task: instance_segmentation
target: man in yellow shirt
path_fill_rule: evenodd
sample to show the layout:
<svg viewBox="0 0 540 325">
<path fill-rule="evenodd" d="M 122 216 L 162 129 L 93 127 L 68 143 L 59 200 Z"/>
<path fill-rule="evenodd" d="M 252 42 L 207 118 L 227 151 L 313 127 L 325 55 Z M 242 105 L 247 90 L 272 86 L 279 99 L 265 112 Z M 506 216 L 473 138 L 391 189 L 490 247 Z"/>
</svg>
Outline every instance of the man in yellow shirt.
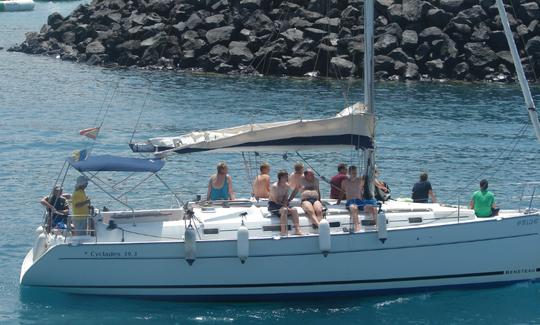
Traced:
<svg viewBox="0 0 540 325">
<path fill-rule="evenodd" d="M 87 218 L 89 214 L 89 210 L 90 200 L 86 195 L 85 190 L 88 184 L 88 179 L 84 176 L 79 176 L 76 181 L 75 190 L 72 196 L 72 222 L 74 226 L 74 231 L 76 235 L 81 235 L 86 234 L 87 224 Z"/>
</svg>

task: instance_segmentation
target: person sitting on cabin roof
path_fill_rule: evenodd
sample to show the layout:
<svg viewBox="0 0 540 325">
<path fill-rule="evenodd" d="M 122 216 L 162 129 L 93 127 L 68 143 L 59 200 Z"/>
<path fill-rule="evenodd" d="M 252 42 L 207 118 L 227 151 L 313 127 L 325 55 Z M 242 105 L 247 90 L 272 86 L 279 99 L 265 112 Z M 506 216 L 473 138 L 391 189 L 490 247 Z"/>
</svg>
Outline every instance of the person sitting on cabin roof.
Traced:
<svg viewBox="0 0 540 325">
<path fill-rule="evenodd" d="M 431 185 L 428 179 L 428 175 L 425 171 L 420 174 L 420 181 L 414 184 L 412 191 L 412 196 L 413 202 L 420 203 L 428 203 L 428 199 L 431 198 L 432 203 L 436 203 L 436 199 Z"/>
<path fill-rule="evenodd" d="M 75 190 L 72 196 L 72 221 L 74 230 L 74 234 L 78 235 L 82 235 L 86 234 L 87 226 L 87 219 L 90 213 L 90 199 L 86 196 L 85 190 L 88 184 L 88 178 L 85 176 L 80 176 L 76 179 Z"/>
<path fill-rule="evenodd" d="M 348 178 L 347 173 L 347 165 L 341 162 L 337 167 L 338 173 L 331 178 L 330 183 L 330 199 L 337 199 L 337 204 L 340 204 L 341 200 L 345 199 L 345 194 L 342 188 L 342 182 Z"/>
<path fill-rule="evenodd" d="M 258 200 L 262 198 L 269 199 L 270 187 L 270 178 L 269 174 L 270 170 L 270 166 L 267 162 L 260 165 L 260 175 L 257 175 L 252 185 L 253 192 L 253 196 Z"/>
<path fill-rule="evenodd" d="M 272 184 L 270 188 L 268 207 L 268 211 L 274 215 L 280 217 L 280 234 L 285 237 L 288 233 L 287 219 L 289 216 L 292 218 L 295 229 L 295 235 L 303 235 L 300 230 L 299 219 L 296 209 L 290 207 L 289 203 L 293 196 L 289 197 L 289 192 L 288 175 L 287 171 L 282 170 L 277 173 L 278 181 Z"/>
<path fill-rule="evenodd" d="M 220 162 L 217 166 L 217 173 L 211 176 L 208 184 L 207 199 L 212 201 L 217 200 L 235 200 L 235 195 L 233 189 L 232 180 L 231 176 L 227 174 L 228 172 L 228 165 L 224 162 Z"/>
<path fill-rule="evenodd" d="M 292 190 L 294 190 L 300 186 L 301 186 L 304 176 L 304 165 L 299 162 L 294 165 L 294 173 L 292 173 L 289 177 L 289 182 L 288 182 L 291 189 Z"/>
<path fill-rule="evenodd" d="M 359 211 L 365 211 L 371 214 L 374 221 L 376 221 L 377 209 L 377 200 L 367 198 L 368 196 L 365 192 L 370 190 L 366 189 L 365 176 L 359 177 L 357 175 L 357 166 L 349 166 L 349 179 L 343 180 L 342 187 L 346 195 L 346 207 L 349 212 L 354 225 L 354 231 L 356 232 L 360 230 L 359 217 Z M 367 197 L 363 199 L 363 193 Z"/>
<path fill-rule="evenodd" d="M 484 179 L 480 181 L 480 190 L 473 193 L 473 195 L 469 205 L 470 209 L 474 209 L 475 215 L 479 218 L 487 218 L 498 215 L 499 210 L 500 209 L 496 208 L 494 194 L 490 191 L 488 191 L 488 180 Z"/>
<path fill-rule="evenodd" d="M 62 193 L 63 190 L 61 186 L 55 186 L 52 190 L 51 195 L 43 198 L 40 202 L 47 210 L 46 226 L 49 231 L 52 228 L 63 229 L 67 229 L 69 208 L 67 202 L 66 197 Z"/>
<path fill-rule="evenodd" d="M 297 192 L 301 192 L 301 205 L 311 222 L 315 227 L 319 227 L 319 223 L 323 216 L 323 206 L 320 200 L 321 195 L 320 194 L 319 181 L 315 177 L 313 169 L 307 169 L 304 173 L 304 177 L 301 183 L 296 188 L 291 195 L 291 197 L 295 197 Z"/>
</svg>

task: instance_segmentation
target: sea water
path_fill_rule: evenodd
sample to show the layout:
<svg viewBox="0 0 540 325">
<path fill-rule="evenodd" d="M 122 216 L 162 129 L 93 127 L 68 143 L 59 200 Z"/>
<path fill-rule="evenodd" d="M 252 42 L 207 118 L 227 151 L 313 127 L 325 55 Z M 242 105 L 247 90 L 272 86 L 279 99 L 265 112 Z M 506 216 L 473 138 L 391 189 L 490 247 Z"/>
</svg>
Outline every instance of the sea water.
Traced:
<svg viewBox="0 0 540 325">
<path fill-rule="evenodd" d="M 362 83 L 357 81 L 227 76 L 161 71 L 115 70 L 63 62 L 59 59 L 8 52 L 0 50 L 0 296 L 0 323 L 54 324 L 161 323 L 303 323 L 307 324 L 344 323 L 423 324 L 440 323 L 497 324 L 540 323 L 540 285 L 525 283 L 501 288 L 478 290 L 457 290 L 343 299 L 249 303 L 186 303 L 69 295 L 18 286 L 20 266 L 35 237 L 34 230 L 44 215 L 39 200 L 49 192 L 67 156 L 75 150 L 93 146 L 93 154 L 113 154 L 131 156 L 127 143 L 152 137 L 176 135 L 191 131 L 234 126 L 245 123 L 329 117 L 362 98 Z M 520 91 L 516 85 L 432 83 L 380 83 L 376 89 L 377 129 L 377 162 L 382 178 L 392 188 L 392 197 L 407 197 L 420 172 L 427 171 L 437 197 L 440 202 L 466 204 L 481 178 L 487 178 L 501 208 L 523 208 L 540 205 L 537 199 L 529 200 L 535 189 L 522 183 L 540 181 L 537 161 L 540 146 L 533 137 Z M 361 157 L 352 149 L 337 152 L 273 153 L 247 154 L 244 160 L 240 154 L 193 154 L 169 158 L 160 175 L 182 199 L 190 199 L 199 194 L 205 194 L 208 176 L 214 172 L 216 163 L 222 160 L 228 162 L 237 196 L 247 196 L 251 190 L 249 176 L 256 172 L 258 162 L 267 161 L 272 165 L 272 178 L 280 167 L 290 170 L 295 162 L 304 161 L 322 175 L 333 176 L 337 163 L 359 164 Z M 0 13 L 0 47 L 6 48 L 23 40 L 25 32 L 38 30 L 52 11 L 68 14 L 80 3 L 37 2 L 34 12 Z M 137 207 L 167 207 L 174 203 L 166 190 L 154 181 L 134 190 L 126 202 Z M 90 184 L 87 192 L 97 206 L 114 206 L 114 202 Z M 78 130 L 103 124 L 96 142 L 78 136 Z M 76 174 L 69 173 L 64 186 L 67 192 L 72 190 Z M 314 270 L 283 269 L 284 273 L 318 271 Z M 113 184 L 119 180 L 105 175 L 103 181 Z M 540 90 L 535 84 L 532 90 L 538 102 Z M 122 183 L 114 189 L 120 192 L 128 186 Z M 322 192 L 328 194 L 328 186 L 323 183 Z M 538 252 L 540 247 L 528 247 L 531 251 Z M 58 277 L 73 270 L 64 270 Z"/>
</svg>

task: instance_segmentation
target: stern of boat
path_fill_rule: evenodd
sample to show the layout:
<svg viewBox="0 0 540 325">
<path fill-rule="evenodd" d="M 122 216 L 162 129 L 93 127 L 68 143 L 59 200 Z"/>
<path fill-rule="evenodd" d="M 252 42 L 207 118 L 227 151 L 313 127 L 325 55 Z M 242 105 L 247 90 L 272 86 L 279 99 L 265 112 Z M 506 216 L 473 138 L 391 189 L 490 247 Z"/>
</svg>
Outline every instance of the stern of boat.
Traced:
<svg viewBox="0 0 540 325">
<path fill-rule="evenodd" d="M 34 263 L 33 258 L 33 249 L 30 249 L 26 255 L 21 266 L 21 269 L 19 283 L 22 285 L 24 285 L 24 278 L 26 273 Z"/>
</svg>

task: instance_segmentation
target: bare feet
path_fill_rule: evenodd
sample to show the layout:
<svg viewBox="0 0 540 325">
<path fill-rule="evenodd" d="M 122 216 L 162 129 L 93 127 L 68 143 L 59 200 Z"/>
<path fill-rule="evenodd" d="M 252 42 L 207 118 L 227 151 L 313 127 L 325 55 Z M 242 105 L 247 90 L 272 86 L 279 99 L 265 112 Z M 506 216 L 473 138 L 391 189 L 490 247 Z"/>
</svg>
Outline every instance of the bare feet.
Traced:
<svg viewBox="0 0 540 325">
<path fill-rule="evenodd" d="M 298 231 L 295 232 L 294 235 L 302 236 L 304 234 L 302 232 L 298 230 Z"/>
</svg>

